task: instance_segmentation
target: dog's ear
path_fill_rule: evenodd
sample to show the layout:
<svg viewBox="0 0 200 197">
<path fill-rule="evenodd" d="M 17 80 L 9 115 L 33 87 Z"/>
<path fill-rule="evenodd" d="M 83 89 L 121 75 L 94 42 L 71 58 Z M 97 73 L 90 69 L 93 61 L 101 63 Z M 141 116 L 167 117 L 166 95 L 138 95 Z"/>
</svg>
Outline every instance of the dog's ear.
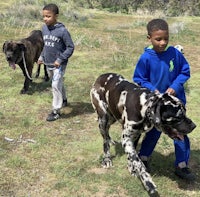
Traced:
<svg viewBox="0 0 200 197">
<path fill-rule="evenodd" d="M 6 47 L 8 43 L 8 41 L 5 41 L 3 45 L 2 49 L 5 54 L 6 51 Z"/>
<path fill-rule="evenodd" d="M 154 114 L 153 117 L 153 121 L 155 125 L 155 126 L 159 126 L 159 125 L 161 122 L 161 107 L 163 102 L 162 101 L 162 97 L 158 98 L 157 99 L 153 105 L 153 110 Z"/>
<path fill-rule="evenodd" d="M 17 43 L 17 44 L 20 50 L 25 52 L 26 50 L 26 48 L 24 44 L 20 42 Z"/>
<path fill-rule="evenodd" d="M 160 112 L 161 108 L 161 104 L 159 101 L 156 106 L 155 110 L 154 114 L 155 112 L 154 116 L 153 121 L 154 119 L 154 124 L 157 125 L 159 125 L 161 121 L 161 110 Z"/>
</svg>

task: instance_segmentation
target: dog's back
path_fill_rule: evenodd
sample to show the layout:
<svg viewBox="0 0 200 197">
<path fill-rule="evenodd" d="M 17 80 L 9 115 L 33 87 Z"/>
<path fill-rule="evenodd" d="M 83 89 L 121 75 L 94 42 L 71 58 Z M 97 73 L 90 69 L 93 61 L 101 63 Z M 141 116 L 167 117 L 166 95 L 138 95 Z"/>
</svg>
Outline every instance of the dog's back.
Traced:
<svg viewBox="0 0 200 197">
<path fill-rule="evenodd" d="M 32 42 L 32 43 L 37 42 L 42 42 L 43 44 L 43 39 L 42 32 L 39 30 L 33 30 L 30 34 L 30 36 L 26 38 L 28 40 Z"/>
<path fill-rule="evenodd" d="M 21 42 L 27 47 L 25 48 L 29 48 L 29 50 L 25 52 L 25 55 L 28 56 L 30 55 L 31 52 L 31 55 L 32 59 L 33 57 L 32 62 L 37 62 L 38 59 L 41 53 L 44 46 L 44 40 L 43 42 L 42 32 L 39 30 L 33 30 L 27 38 L 21 40 Z"/>
<path fill-rule="evenodd" d="M 94 108 L 98 108 L 101 99 L 104 103 L 106 103 L 108 110 L 108 114 L 110 110 L 111 111 L 113 115 L 114 113 L 116 119 L 120 121 L 121 121 L 122 117 L 122 115 L 125 105 L 127 105 L 126 108 L 128 114 L 129 112 L 129 119 L 132 116 L 137 119 L 139 119 L 135 117 L 142 117 L 138 113 L 140 112 L 141 102 L 141 95 L 145 93 L 143 92 L 149 93 L 150 91 L 145 88 L 142 88 L 135 84 L 136 83 L 131 83 L 124 78 L 123 76 L 113 73 L 107 73 L 99 76 L 95 82 L 93 86 L 93 88 L 91 92 L 91 96 Z M 136 108 L 138 108 L 138 110 L 132 110 Z M 98 95 L 100 97 L 97 99 Z"/>
</svg>

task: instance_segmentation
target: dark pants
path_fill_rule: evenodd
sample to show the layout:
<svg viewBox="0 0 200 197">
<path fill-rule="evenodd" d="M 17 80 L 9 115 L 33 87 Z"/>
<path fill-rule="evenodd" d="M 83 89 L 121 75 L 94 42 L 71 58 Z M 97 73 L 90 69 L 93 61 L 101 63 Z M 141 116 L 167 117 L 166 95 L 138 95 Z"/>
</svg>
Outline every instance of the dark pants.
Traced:
<svg viewBox="0 0 200 197">
<path fill-rule="evenodd" d="M 160 138 L 161 132 L 154 128 L 146 134 L 142 142 L 141 148 L 139 154 L 139 156 L 145 156 L 149 157 L 152 153 L 156 145 L 159 138 Z M 179 166 L 177 165 L 181 162 L 185 162 L 187 166 L 190 154 L 190 143 L 189 139 L 186 134 L 183 141 L 181 140 L 172 140 L 174 141 L 175 153 L 176 160 L 175 161 L 175 166 Z"/>
</svg>

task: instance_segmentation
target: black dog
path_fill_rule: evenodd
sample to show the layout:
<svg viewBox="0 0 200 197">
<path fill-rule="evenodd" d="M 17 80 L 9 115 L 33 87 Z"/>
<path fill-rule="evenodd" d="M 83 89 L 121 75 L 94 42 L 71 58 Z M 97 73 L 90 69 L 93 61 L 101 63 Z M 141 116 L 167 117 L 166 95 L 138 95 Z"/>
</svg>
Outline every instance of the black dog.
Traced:
<svg viewBox="0 0 200 197">
<path fill-rule="evenodd" d="M 179 133 L 184 135 L 191 132 L 196 126 L 190 119 L 186 117 L 186 112 L 184 106 L 181 101 L 177 98 L 168 94 L 158 94 L 151 92 L 146 88 L 142 88 L 135 84 L 129 82 L 120 75 L 112 73 L 107 73 L 98 77 L 93 86 L 90 93 L 91 97 L 91 101 L 94 108 L 98 115 L 99 127 L 103 140 L 104 159 L 102 163 L 105 168 L 112 166 L 110 151 L 110 143 L 113 143 L 109 134 L 109 128 L 114 122 L 119 121 L 122 125 L 122 145 L 128 157 L 128 168 L 131 174 L 139 177 L 145 188 L 149 193 L 150 196 L 159 196 L 154 183 L 150 175 L 147 171 L 143 163 L 140 159 L 134 147 L 133 143 L 142 132 L 147 132 L 154 127 L 170 136 L 174 138 L 179 135 Z"/>
<path fill-rule="evenodd" d="M 30 36 L 26 38 L 19 41 L 6 41 L 3 45 L 3 52 L 5 53 L 7 61 L 8 61 L 10 66 L 14 69 L 16 68 L 16 64 L 18 64 L 23 72 L 25 78 L 24 85 L 21 91 L 19 92 L 22 94 L 27 93 L 29 86 L 29 84 L 32 80 L 32 72 L 34 64 L 38 59 L 42 51 L 44 44 L 42 34 L 43 33 L 39 30 L 35 30 L 31 32 Z M 48 74 L 45 68 L 45 80 L 48 80 Z M 38 66 L 38 70 L 37 72 L 39 77 L 39 70 L 40 66 Z"/>
</svg>

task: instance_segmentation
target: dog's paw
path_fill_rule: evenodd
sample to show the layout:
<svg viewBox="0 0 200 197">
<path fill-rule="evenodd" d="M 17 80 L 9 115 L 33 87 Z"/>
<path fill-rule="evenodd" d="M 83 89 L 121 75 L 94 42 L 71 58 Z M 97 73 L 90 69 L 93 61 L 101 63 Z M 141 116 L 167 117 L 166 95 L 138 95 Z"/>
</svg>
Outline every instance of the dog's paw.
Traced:
<svg viewBox="0 0 200 197">
<path fill-rule="evenodd" d="M 157 190 L 153 190 L 150 192 L 148 192 L 150 197 L 160 197 L 160 196 Z"/>
<path fill-rule="evenodd" d="M 103 169 L 104 168 L 108 168 L 112 167 L 112 160 L 109 158 L 107 157 L 103 159 L 102 164 Z"/>
<path fill-rule="evenodd" d="M 20 91 L 20 94 L 27 94 L 29 92 L 27 90 L 23 89 Z"/>
</svg>

